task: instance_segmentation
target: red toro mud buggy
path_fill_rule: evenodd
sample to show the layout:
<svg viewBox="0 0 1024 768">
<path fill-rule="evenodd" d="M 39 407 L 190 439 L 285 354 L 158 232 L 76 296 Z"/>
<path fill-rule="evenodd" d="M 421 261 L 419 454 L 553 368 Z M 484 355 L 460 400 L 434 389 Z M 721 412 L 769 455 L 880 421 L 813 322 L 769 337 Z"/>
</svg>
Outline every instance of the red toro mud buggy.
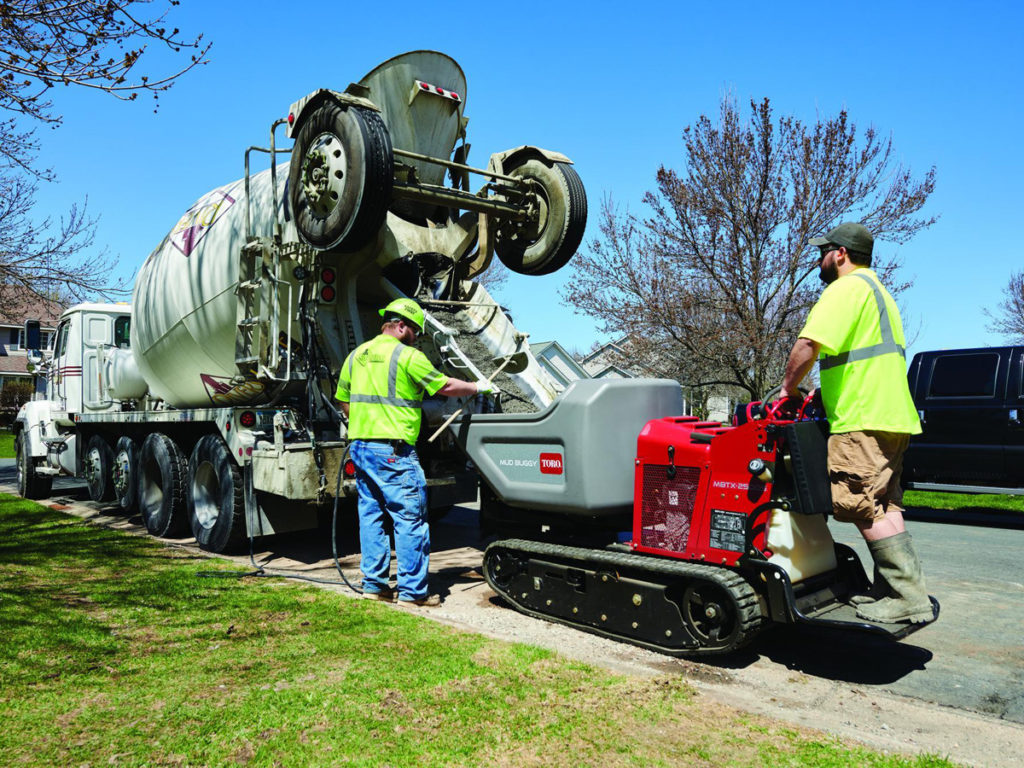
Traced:
<svg viewBox="0 0 1024 768">
<path fill-rule="evenodd" d="M 481 502 L 483 520 L 507 536 L 489 545 L 483 565 L 487 581 L 496 592 L 521 612 L 674 655 L 724 654 L 745 645 L 770 623 L 805 623 L 850 628 L 899 640 L 925 624 L 878 624 L 859 619 L 848 599 L 871 586 L 855 551 L 832 540 L 827 523 L 832 507 L 826 468 L 827 424 L 822 421 L 781 418 L 769 407 L 761 417 L 734 427 L 701 421 L 694 417 L 650 417 L 682 410 L 677 383 L 664 381 L 578 381 L 546 411 L 528 415 L 473 415 L 456 430 L 486 482 Z M 614 542 L 606 532 L 627 527 L 631 519 L 631 541 Z M 940 608 L 933 597 L 933 621 Z"/>
</svg>

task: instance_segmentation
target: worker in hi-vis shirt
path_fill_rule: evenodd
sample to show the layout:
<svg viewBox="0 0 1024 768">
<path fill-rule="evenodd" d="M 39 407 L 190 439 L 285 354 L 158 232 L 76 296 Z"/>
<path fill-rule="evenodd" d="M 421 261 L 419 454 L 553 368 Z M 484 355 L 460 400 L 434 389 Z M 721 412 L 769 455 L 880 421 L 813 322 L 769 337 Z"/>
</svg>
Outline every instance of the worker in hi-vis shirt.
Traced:
<svg viewBox="0 0 1024 768">
<path fill-rule="evenodd" d="M 436 370 L 424 354 L 410 345 L 424 328 L 424 311 L 415 301 L 405 298 L 393 301 L 379 312 L 384 319 L 380 335 L 358 346 L 342 364 L 336 396 L 348 420 L 348 436 L 357 479 L 363 593 L 370 598 L 418 606 L 439 606 L 441 597 L 428 591 L 428 572 L 430 544 L 426 502 L 426 480 L 414 447 L 420 430 L 423 394 L 462 397 L 495 391 L 489 382 L 470 382 L 448 377 Z M 384 526 L 385 514 L 393 520 L 397 566 L 397 588 L 391 589 L 389 582 L 391 548 Z"/>
<path fill-rule="evenodd" d="M 828 466 L 835 519 L 855 523 L 866 541 L 875 563 L 875 577 L 870 593 L 853 597 L 859 617 L 878 622 L 924 622 L 934 619 L 918 556 L 904 523 L 900 479 L 903 458 L 911 436 L 922 431 L 907 381 L 904 332 L 897 305 L 871 268 L 874 237 L 863 224 L 847 222 L 808 243 L 819 248 L 820 277 L 827 286 L 810 313 L 791 352 L 782 385 L 782 398 L 796 398 L 799 384 L 819 357 L 821 398 L 829 421 Z"/>
</svg>

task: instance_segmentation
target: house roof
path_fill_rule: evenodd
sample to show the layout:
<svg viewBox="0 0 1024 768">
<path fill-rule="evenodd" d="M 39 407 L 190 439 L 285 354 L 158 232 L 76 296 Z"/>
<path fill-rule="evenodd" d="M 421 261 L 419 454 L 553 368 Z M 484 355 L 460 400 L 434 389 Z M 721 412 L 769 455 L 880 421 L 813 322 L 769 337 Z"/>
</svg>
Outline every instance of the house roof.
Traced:
<svg viewBox="0 0 1024 768">
<path fill-rule="evenodd" d="M 0 356 L 0 374 L 14 374 L 29 375 L 26 367 L 27 363 L 27 356 L 23 355 L 12 355 Z"/>
<path fill-rule="evenodd" d="M 3 290 L 4 299 L 0 308 L 0 324 L 22 326 L 26 320 L 39 320 L 43 327 L 49 329 L 55 329 L 64 309 L 63 305 L 58 301 L 42 299 L 23 288 L 14 286 L 6 286 Z"/>
</svg>

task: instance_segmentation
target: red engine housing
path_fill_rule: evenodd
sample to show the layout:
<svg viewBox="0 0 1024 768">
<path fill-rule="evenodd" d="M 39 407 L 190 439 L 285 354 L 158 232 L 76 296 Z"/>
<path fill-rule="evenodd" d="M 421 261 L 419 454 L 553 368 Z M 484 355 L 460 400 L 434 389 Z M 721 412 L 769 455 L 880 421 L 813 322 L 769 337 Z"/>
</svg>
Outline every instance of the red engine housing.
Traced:
<svg viewBox="0 0 1024 768">
<path fill-rule="evenodd" d="M 772 483 L 770 477 L 777 458 L 778 450 L 763 421 L 754 421 L 735 427 L 701 421 L 694 417 L 673 417 L 650 421 L 639 434 L 636 464 L 632 546 L 636 551 L 684 559 L 734 566 L 741 557 L 759 552 L 766 557 L 765 542 L 771 507 Z M 755 473 L 758 468 L 751 463 L 759 458 L 767 471 Z"/>
</svg>

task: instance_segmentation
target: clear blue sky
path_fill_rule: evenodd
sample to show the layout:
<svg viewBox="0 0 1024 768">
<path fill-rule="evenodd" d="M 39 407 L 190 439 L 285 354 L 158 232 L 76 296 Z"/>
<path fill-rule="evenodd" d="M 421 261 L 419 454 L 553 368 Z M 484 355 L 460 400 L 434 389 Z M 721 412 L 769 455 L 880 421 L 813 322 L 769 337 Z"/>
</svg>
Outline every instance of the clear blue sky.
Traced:
<svg viewBox="0 0 1024 768">
<path fill-rule="evenodd" d="M 397 53 L 422 48 L 444 51 L 458 60 L 466 73 L 471 163 L 484 166 L 490 153 L 527 143 L 561 151 L 573 159 L 588 192 L 592 214 L 586 240 L 597 236 L 596 213 L 605 194 L 638 213 L 659 165 L 682 167 L 680 132 L 703 113 L 716 114 L 722 94 L 732 92 L 741 103 L 770 96 L 778 114 L 790 113 L 808 122 L 846 107 L 855 123 L 892 135 L 899 160 L 919 174 L 937 166 L 937 188 L 924 212 L 941 216 L 937 224 L 898 250 L 914 286 L 904 298 L 908 328 L 920 328 L 911 350 L 1002 343 L 985 329 L 984 307 L 994 307 L 1011 272 L 1021 268 L 1021 185 L 1024 174 L 1024 66 L 1019 55 L 1024 5 L 1016 2 L 960 2 L 762 3 L 652 2 L 384 3 L 288 3 L 184 0 L 170 15 L 170 24 L 213 41 L 209 64 L 184 76 L 161 100 L 157 115 L 147 96 L 132 104 L 82 90 L 58 89 L 54 96 L 65 125 L 54 131 L 41 129 L 42 160 L 56 170 L 60 181 L 39 191 L 39 213 L 57 217 L 87 196 L 91 213 L 101 216 L 96 239 L 120 259 L 124 272 L 132 273 L 189 206 L 206 191 L 242 176 L 245 147 L 266 144 L 269 126 L 293 101 L 319 87 L 342 88 Z M 593 321 L 562 306 L 557 293 L 572 267 L 542 278 L 516 276 L 499 296 L 534 342 L 556 338 L 568 347 L 584 350 L 600 337 Z M 145 71 L 166 71 L 175 62 L 157 51 Z M 895 245 L 879 242 L 875 248 L 895 253 Z"/>
</svg>

